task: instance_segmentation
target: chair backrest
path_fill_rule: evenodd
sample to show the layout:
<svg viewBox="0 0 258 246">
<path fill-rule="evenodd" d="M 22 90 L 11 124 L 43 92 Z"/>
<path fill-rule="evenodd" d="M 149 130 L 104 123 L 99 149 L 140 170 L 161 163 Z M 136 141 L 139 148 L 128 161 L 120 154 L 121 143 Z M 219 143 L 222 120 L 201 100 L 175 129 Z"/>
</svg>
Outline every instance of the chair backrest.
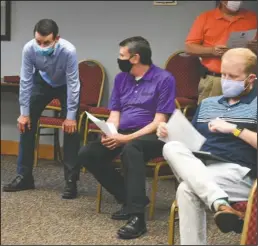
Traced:
<svg viewBox="0 0 258 246">
<path fill-rule="evenodd" d="M 176 97 L 183 97 L 191 99 L 197 99 L 198 97 L 198 86 L 200 79 L 200 62 L 199 57 L 193 56 L 187 54 L 183 51 L 178 51 L 170 56 L 167 61 L 165 65 L 165 69 L 170 72 L 171 72 L 174 77 L 175 77 L 176 83 Z"/>
<path fill-rule="evenodd" d="M 80 106 L 99 106 L 100 104 L 103 92 L 104 83 L 105 79 L 105 72 L 104 68 L 98 61 L 89 59 L 88 60 L 84 60 L 79 62 L 79 77 L 81 85 L 80 98 Z"/>
<path fill-rule="evenodd" d="M 241 237 L 241 245 L 257 245 L 257 180 L 256 180 L 251 191 L 248 201 L 247 209 L 245 214 L 245 218 L 243 230 Z"/>
</svg>

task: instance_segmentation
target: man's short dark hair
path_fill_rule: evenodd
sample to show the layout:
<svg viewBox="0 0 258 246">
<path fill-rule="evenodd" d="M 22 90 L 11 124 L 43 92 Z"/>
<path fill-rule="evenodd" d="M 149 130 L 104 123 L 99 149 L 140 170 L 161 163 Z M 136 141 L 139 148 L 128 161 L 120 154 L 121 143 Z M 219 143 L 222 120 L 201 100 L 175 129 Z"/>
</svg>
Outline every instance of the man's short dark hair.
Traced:
<svg viewBox="0 0 258 246">
<path fill-rule="evenodd" d="M 151 59 L 152 53 L 149 42 L 144 38 L 140 36 L 135 36 L 126 39 L 119 43 L 119 46 L 123 47 L 127 46 L 130 54 L 132 55 L 139 54 L 141 64 L 146 65 L 150 65 L 152 64 L 152 60 Z"/>
<path fill-rule="evenodd" d="M 59 32 L 59 29 L 55 21 L 51 19 L 42 19 L 35 25 L 34 30 L 34 36 L 37 31 L 40 35 L 45 36 L 47 36 L 53 33 L 53 39 L 54 37 L 55 39 Z"/>
</svg>

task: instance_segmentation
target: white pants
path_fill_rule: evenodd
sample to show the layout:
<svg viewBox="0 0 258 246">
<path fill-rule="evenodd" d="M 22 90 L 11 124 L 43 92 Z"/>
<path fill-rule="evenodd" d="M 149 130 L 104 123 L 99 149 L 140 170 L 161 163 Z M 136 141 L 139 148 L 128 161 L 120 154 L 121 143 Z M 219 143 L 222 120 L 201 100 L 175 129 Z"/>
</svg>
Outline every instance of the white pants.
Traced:
<svg viewBox="0 0 258 246">
<path fill-rule="evenodd" d="M 250 169 L 233 163 L 212 162 L 206 163 L 206 167 L 203 162 L 194 156 L 190 150 L 183 144 L 179 142 L 172 141 L 166 144 L 163 149 L 163 154 L 169 165 L 180 183 L 177 192 L 177 201 L 179 208 L 179 217 L 180 239 L 181 245 L 206 245 L 206 214 L 205 209 L 207 205 L 211 209 L 214 201 L 221 198 L 227 198 L 230 202 L 235 201 L 243 201 L 248 200 L 248 196 L 251 188 L 254 181 L 248 176 L 246 176 Z"/>
</svg>

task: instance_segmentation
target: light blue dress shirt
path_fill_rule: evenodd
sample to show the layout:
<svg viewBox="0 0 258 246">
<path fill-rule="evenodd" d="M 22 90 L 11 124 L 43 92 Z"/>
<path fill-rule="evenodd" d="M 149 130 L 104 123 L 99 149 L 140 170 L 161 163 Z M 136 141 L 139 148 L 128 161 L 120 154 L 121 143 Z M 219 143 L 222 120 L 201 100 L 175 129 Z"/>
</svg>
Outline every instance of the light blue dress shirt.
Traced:
<svg viewBox="0 0 258 246">
<path fill-rule="evenodd" d="M 24 46 L 22 54 L 22 63 L 20 77 L 20 92 L 19 96 L 20 110 L 21 115 L 28 116 L 30 113 L 30 109 L 29 105 L 30 99 L 33 83 L 34 74 L 37 69 L 44 80 L 50 85 L 55 88 L 63 85 L 67 84 L 67 119 L 76 120 L 76 113 L 78 108 L 80 87 L 77 56 L 75 47 L 71 43 L 64 39 L 60 38 L 53 53 L 49 56 L 43 56 L 36 52 L 36 43 L 35 39 L 31 40 Z"/>
</svg>

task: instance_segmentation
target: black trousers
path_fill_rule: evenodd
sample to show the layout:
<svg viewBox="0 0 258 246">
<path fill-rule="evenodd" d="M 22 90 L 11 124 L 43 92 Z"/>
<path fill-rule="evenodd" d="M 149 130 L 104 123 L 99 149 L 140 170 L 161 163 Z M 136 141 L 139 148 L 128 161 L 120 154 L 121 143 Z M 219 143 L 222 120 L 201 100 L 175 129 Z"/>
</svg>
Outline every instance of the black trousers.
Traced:
<svg viewBox="0 0 258 246">
<path fill-rule="evenodd" d="M 65 85 L 55 88 L 52 87 L 44 81 L 37 71 L 34 76 L 34 82 L 32 90 L 30 101 L 30 109 L 31 131 L 26 126 L 26 131 L 20 135 L 19 154 L 18 158 L 17 173 L 26 177 L 32 175 L 34 155 L 35 141 L 35 136 L 37 128 L 37 123 L 43 111 L 48 104 L 55 98 L 59 99 L 62 106 L 61 116 L 65 118 L 67 111 L 67 86 Z M 70 179 L 75 180 L 79 180 L 79 170 L 76 161 L 78 152 L 80 145 L 80 141 L 79 134 L 80 133 L 76 132 L 72 134 L 64 133 L 64 143 L 63 147 L 64 155 L 64 172 L 66 180 Z M 77 116 L 78 119 L 78 113 Z"/>
<path fill-rule="evenodd" d="M 126 204 L 129 214 L 139 213 L 143 213 L 146 205 L 146 199 L 145 176 L 146 170 L 145 166 L 147 161 L 156 157 L 162 156 L 162 150 L 164 143 L 158 140 L 156 134 L 149 134 L 151 135 L 146 135 L 132 141 L 121 147 L 111 150 L 102 145 L 99 140 L 88 144 L 80 149 L 78 157 L 78 164 L 87 168 L 109 193 L 113 194 L 116 199 Z M 112 159 L 119 155 L 121 152 L 121 157 L 123 169 L 123 176 L 119 173 L 111 163 Z"/>
</svg>

